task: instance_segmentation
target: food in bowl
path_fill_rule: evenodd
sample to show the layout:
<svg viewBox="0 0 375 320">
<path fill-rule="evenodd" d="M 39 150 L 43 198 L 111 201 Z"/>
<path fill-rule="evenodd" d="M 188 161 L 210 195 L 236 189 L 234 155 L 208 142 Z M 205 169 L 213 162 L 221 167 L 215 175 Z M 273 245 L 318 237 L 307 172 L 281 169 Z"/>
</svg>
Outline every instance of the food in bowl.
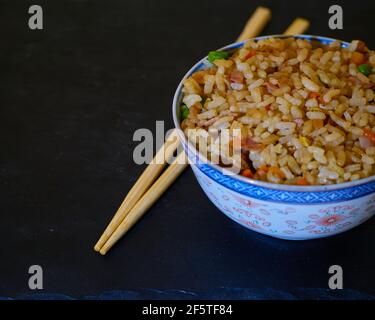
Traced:
<svg viewBox="0 0 375 320">
<path fill-rule="evenodd" d="M 231 160 L 230 148 L 212 148 L 218 131 L 229 130 L 229 143 L 232 148 L 241 148 L 240 172 L 242 176 L 271 183 L 306 186 L 311 185 L 329 185 L 353 181 L 374 175 L 375 165 L 375 72 L 375 52 L 368 49 L 362 41 L 355 40 L 343 48 L 338 40 L 327 44 L 296 37 L 286 38 L 271 37 L 265 39 L 247 41 L 242 47 L 229 51 L 211 51 L 208 56 L 209 66 L 193 73 L 183 81 L 181 110 L 181 126 L 189 140 L 194 142 L 199 149 L 201 141 L 196 136 L 204 136 L 209 160 L 215 152 L 219 157 Z M 241 131 L 240 140 L 233 133 L 235 128 Z"/>
</svg>

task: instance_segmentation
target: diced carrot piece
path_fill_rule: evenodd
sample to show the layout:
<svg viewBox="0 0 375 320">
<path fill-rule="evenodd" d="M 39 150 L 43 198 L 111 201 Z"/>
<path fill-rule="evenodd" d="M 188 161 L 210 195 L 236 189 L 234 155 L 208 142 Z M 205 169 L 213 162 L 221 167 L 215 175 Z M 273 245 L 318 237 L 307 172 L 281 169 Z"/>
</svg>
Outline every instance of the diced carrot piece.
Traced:
<svg viewBox="0 0 375 320">
<path fill-rule="evenodd" d="M 367 138 L 373 143 L 375 144 L 375 132 L 369 129 L 365 128 L 364 130 L 363 128 L 364 136 Z"/>
<path fill-rule="evenodd" d="M 256 50 L 255 49 L 251 49 L 247 55 L 246 54 L 245 59 L 248 59 L 256 55 Z"/>
<path fill-rule="evenodd" d="M 261 165 L 263 166 L 260 166 L 256 172 L 256 175 L 260 176 L 260 177 L 266 174 L 268 170 L 268 167 L 265 165 Z"/>
<path fill-rule="evenodd" d="M 320 93 L 316 92 L 311 92 L 310 91 L 309 96 L 310 99 L 317 98 L 320 96 Z"/>
<path fill-rule="evenodd" d="M 364 63 L 366 59 L 365 60 L 365 55 L 359 52 L 355 51 L 356 52 L 353 52 L 351 57 L 351 61 L 356 64 L 359 65 Z"/>
<path fill-rule="evenodd" d="M 312 122 L 313 126 L 315 130 L 322 128 L 324 124 L 324 121 L 321 119 L 313 119 Z"/>
<path fill-rule="evenodd" d="M 253 174 L 250 169 L 246 169 L 242 170 L 240 174 L 245 177 L 249 178 L 253 178 Z"/>
<path fill-rule="evenodd" d="M 295 181 L 296 185 L 309 185 L 309 182 L 304 178 L 299 178 Z"/>
<path fill-rule="evenodd" d="M 285 178 L 285 174 L 277 167 L 276 166 L 272 166 L 268 169 L 269 171 L 270 172 L 276 175 L 280 178 L 284 179 Z"/>
</svg>

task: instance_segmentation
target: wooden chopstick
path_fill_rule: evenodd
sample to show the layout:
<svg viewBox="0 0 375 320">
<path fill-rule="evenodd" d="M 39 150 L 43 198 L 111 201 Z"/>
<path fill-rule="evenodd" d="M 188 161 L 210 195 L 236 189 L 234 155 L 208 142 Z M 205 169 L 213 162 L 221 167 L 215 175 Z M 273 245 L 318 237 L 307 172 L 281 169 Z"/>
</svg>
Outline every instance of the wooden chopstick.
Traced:
<svg viewBox="0 0 375 320">
<path fill-rule="evenodd" d="M 307 20 L 302 18 L 296 18 L 290 26 L 285 30 L 284 35 L 292 35 L 303 34 L 308 28 L 310 24 L 311 23 Z"/>
<path fill-rule="evenodd" d="M 127 202 L 127 196 L 110 224 L 107 228 L 105 233 L 94 248 L 104 256 L 108 251 L 145 213 L 159 198 L 164 192 L 175 180 L 183 171 L 187 166 L 187 160 L 183 151 L 179 155 L 160 177 L 150 188 L 147 192 L 145 192 L 161 171 L 164 166 L 164 164 L 156 169 L 149 169 L 152 174 L 153 179 L 151 182 L 145 178 L 140 183 L 139 189 L 143 190 L 143 196 L 139 195 L 132 196 L 133 209 Z M 303 33 L 307 28 L 309 24 L 294 21 L 291 27 L 288 28 L 284 34 L 296 34 Z M 254 17 L 262 27 L 253 26 L 259 32 L 265 25 L 264 21 L 268 16 L 263 13 L 263 18 L 259 20 L 259 12 L 256 16 L 254 13 L 250 20 Z M 248 25 L 253 25 L 249 20 L 242 33 L 250 34 Z M 146 172 L 150 165 L 142 175 L 137 182 L 144 176 L 150 176 Z M 247 40 L 241 35 L 237 41 Z M 164 145 L 158 153 L 164 148 L 163 154 L 168 148 Z M 173 147 L 177 148 L 179 142 L 174 146 L 168 150 L 173 150 Z M 251 34 L 253 38 L 258 34 Z M 138 196 L 139 202 L 135 201 Z M 142 183 L 144 183 L 142 188 Z"/>
<path fill-rule="evenodd" d="M 125 217 L 117 229 L 111 236 L 103 246 L 100 250 L 101 255 L 105 255 L 112 246 L 135 224 L 143 215 L 159 198 L 164 192 L 174 181 L 183 171 L 186 167 L 188 162 L 185 154 L 183 150 L 179 155 L 159 178 L 142 197 L 135 205 Z"/>
<path fill-rule="evenodd" d="M 259 6 L 255 11 L 251 17 L 250 17 L 245 26 L 239 37 L 237 38 L 236 42 L 239 42 L 255 37 L 260 34 L 263 29 L 268 22 L 271 18 L 271 10 L 265 7 Z"/>
<path fill-rule="evenodd" d="M 113 218 L 96 244 L 94 248 L 95 251 L 99 251 L 104 244 L 109 238 L 132 208 L 140 198 L 152 184 L 159 175 L 174 152 L 179 144 L 179 140 L 176 128 L 173 131 L 166 140 L 165 144 L 162 146 L 153 159 L 131 189 L 116 212 Z"/>
</svg>

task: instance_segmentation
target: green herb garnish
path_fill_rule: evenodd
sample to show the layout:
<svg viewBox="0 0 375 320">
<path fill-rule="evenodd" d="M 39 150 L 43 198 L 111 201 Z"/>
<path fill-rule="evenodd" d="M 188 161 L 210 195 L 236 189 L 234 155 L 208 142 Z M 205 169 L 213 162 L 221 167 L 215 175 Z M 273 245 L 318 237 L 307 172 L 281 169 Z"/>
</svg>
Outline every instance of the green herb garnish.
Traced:
<svg viewBox="0 0 375 320">
<path fill-rule="evenodd" d="M 181 119 L 184 120 L 188 118 L 189 114 L 189 108 L 184 104 L 182 105 L 181 106 Z"/>
<path fill-rule="evenodd" d="M 212 63 L 216 60 L 221 59 L 228 59 L 230 55 L 228 52 L 222 51 L 210 51 L 208 55 L 208 61 Z"/>
<path fill-rule="evenodd" d="M 358 71 L 365 75 L 366 76 L 370 75 L 372 72 L 372 67 L 370 65 L 366 64 L 362 64 L 358 67 Z"/>
</svg>

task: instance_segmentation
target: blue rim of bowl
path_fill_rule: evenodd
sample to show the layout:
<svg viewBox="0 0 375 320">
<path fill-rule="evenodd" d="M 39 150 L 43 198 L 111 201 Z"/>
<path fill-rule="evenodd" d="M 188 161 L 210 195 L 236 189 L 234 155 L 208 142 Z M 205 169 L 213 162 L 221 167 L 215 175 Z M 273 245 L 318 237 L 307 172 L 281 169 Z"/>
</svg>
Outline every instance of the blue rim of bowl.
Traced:
<svg viewBox="0 0 375 320">
<path fill-rule="evenodd" d="M 236 175 L 231 174 L 228 170 L 218 165 L 212 163 L 200 153 L 198 156 L 205 160 L 204 164 L 197 164 L 201 171 L 212 178 L 215 172 L 228 176 L 228 178 L 233 179 L 238 182 L 238 185 L 244 185 L 269 189 L 269 191 L 281 191 L 290 192 L 294 195 L 315 192 L 325 193 L 329 191 L 343 191 L 344 188 L 347 193 L 352 193 L 351 200 L 375 192 L 375 175 L 365 178 L 343 183 L 328 185 L 298 186 L 294 185 L 278 184 L 251 179 Z M 203 69 L 211 65 L 206 56 L 197 63 L 184 75 L 177 88 L 174 95 L 172 109 L 174 124 L 178 130 L 180 138 L 184 147 L 193 151 L 193 153 L 198 153 L 196 149 L 186 138 L 180 126 L 178 112 L 182 96 L 181 92 L 184 80 L 196 71 Z M 319 36 L 302 34 L 293 36 L 279 35 L 272 35 L 253 38 L 242 42 L 234 43 L 225 46 L 217 50 L 222 51 L 234 50 L 243 46 L 248 40 L 255 40 L 255 41 L 272 38 L 291 38 L 304 39 L 310 41 L 316 41 L 325 44 L 329 44 L 335 41 L 339 42 L 343 48 L 348 47 L 350 43 L 337 39 Z M 254 196 L 254 194 L 239 192 L 236 187 L 235 191 L 250 196 Z M 325 199 L 331 202 L 340 199 Z M 356 189 L 361 186 L 363 190 Z M 319 203 L 326 202 L 322 199 Z M 342 200 L 348 200 L 345 196 Z M 230 185 L 224 185 L 230 188 Z"/>
</svg>

